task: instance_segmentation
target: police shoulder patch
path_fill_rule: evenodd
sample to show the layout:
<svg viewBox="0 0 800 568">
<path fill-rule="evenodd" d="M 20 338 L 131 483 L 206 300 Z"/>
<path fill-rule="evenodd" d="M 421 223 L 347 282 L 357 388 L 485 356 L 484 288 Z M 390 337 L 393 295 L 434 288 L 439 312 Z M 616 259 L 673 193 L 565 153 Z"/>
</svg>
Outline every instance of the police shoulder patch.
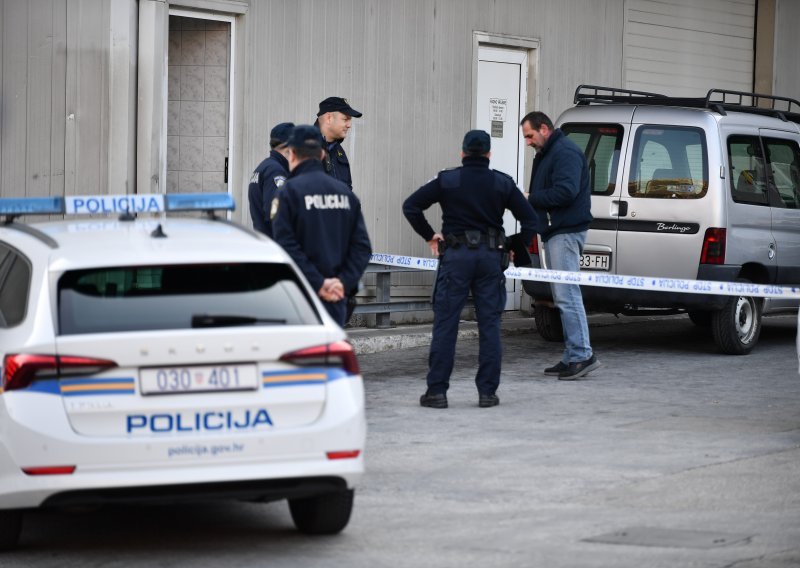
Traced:
<svg viewBox="0 0 800 568">
<path fill-rule="evenodd" d="M 280 188 L 284 185 L 286 181 L 286 177 L 284 176 L 275 176 L 273 179 L 276 188 Z"/>
</svg>

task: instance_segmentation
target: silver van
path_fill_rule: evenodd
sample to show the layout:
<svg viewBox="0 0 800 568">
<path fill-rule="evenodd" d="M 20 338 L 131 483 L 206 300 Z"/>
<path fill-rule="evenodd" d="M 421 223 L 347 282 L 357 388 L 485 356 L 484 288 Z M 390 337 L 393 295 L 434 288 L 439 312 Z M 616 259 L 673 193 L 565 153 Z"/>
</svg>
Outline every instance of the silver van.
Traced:
<svg viewBox="0 0 800 568">
<path fill-rule="evenodd" d="M 677 98 L 637 91 L 582 85 L 575 91 L 575 106 L 561 114 L 556 125 L 584 150 L 590 166 L 592 189 L 592 221 L 581 263 L 582 269 L 628 275 L 786 285 L 800 284 L 800 102 L 787 98 L 713 89 L 703 98 Z M 720 351 L 731 354 L 747 354 L 759 340 L 762 313 L 797 308 L 796 302 L 767 299 L 633 290 L 583 286 L 582 291 L 587 309 L 629 315 L 687 313 L 695 324 L 710 328 Z M 544 338 L 556 341 L 562 339 L 561 322 L 546 283 L 525 281 L 524 289 L 533 298 L 537 329 Z M 534 266 L 546 267 L 546 259 L 539 256 L 540 247 L 533 247 Z"/>
</svg>

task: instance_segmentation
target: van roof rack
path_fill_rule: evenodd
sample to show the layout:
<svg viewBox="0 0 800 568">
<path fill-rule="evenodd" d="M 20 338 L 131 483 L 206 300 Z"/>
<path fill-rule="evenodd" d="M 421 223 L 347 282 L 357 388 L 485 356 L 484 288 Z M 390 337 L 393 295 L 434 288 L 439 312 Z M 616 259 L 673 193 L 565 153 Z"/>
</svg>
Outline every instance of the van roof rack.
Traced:
<svg viewBox="0 0 800 568">
<path fill-rule="evenodd" d="M 574 105 L 587 105 L 592 103 L 609 104 L 649 105 L 698 108 L 706 108 L 725 116 L 728 111 L 733 111 L 777 117 L 784 121 L 790 121 L 800 124 L 800 101 L 789 98 L 770 95 L 721 89 L 710 89 L 705 97 L 672 97 L 661 94 L 617 88 L 588 85 L 579 85 L 575 91 Z"/>
</svg>

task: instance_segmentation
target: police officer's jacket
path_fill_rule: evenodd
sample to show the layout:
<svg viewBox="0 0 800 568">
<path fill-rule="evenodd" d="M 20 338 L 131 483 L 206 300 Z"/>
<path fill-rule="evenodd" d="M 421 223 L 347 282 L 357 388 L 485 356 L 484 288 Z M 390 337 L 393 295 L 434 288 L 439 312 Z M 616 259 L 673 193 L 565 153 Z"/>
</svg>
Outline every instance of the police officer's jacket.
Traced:
<svg viewBox="0 0 800 568">
<path fill-rule="evenodd" d="M 478 230 L 486 234 L 490 228 L 500 232 L 503 227 L 503 213 L 508 208 L 521 224 L 521 239 L 527 243 L 532 239 L 537 216 L 510 176 L 489 168 L 489 159 L 484 157 L 465 157 L 462 161 L 462 167 L 441 171 L 438 176 L 421 187 L 404 201 L 403 212 L 415 231 L 427 241 L 431 240 L 435 232 L 424 216 L 424 211 L 436 202 L 440 203 L 442 210 L 442 234 L 446 237 L 450 235 L 461 235 L 468 230 Z"/>
<path fill-rule="evenodd" d="M 341 144 L 342 140 L 337 140 L 327 144 L 327 154 L 324 160 L 324 165 L 326 172 L 338 180 L 344 182 L 352 191 L 352 180 L 349 162 L 346 154 Z"/>
<path fill-rule="evenodd" d="M 346 185 L 326 174 L 321 160 L 307 159 L 294 169 L 279 195 L 278 211 L 273 220 L 274 239 L 283 247 L 301 269 L 315 291 L 319 291 L 325 278 L 339 277 L 346 290 L 355 290 L 371 256 L 371 246 L 362 214 L 360 201 Z"/>
<path fill-rule="evenodd" d="M 273 149 L 268 157 L 259 164 L 254 171 L 248 187 L 248 196 L 251 218 L 255 229 L 271 237 L 272 233 L 271 219 L 274 207 L 277 203 L 273 204 L 277 192 L 283 185 L 288 177 L 288 161 L 281 153 Z"/>
</svg>

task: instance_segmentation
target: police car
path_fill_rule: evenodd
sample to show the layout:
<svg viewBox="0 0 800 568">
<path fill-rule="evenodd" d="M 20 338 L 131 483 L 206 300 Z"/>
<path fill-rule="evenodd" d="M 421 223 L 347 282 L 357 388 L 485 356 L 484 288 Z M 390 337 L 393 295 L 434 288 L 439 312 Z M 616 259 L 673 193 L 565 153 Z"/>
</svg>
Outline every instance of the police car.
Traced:
<svg viewBox="0 0 800 568">
<path fill-rule="evenodd" d="M 0 199 L 0 293 L 0 549 L 16 546 L 26 508 L 88 506 L 117 503 L 222 498 L 262 501 L 287 499 L 296 528 L 310 534 L 334 534 L 348 525 L 355 487 L 362 474 L 365 437 L 364 391 L 356 356 L 342 329 L 334 323 L 288 255 L 272 241 L 215 215 L 214 210 L 232 210 L 234 201 L 227 194 L 161 195 Z M 17 216 L 66 214 L 65 220 L 24 223 Z M 168 212 L 208 211 L 206 218 Z"/>
</svg>

